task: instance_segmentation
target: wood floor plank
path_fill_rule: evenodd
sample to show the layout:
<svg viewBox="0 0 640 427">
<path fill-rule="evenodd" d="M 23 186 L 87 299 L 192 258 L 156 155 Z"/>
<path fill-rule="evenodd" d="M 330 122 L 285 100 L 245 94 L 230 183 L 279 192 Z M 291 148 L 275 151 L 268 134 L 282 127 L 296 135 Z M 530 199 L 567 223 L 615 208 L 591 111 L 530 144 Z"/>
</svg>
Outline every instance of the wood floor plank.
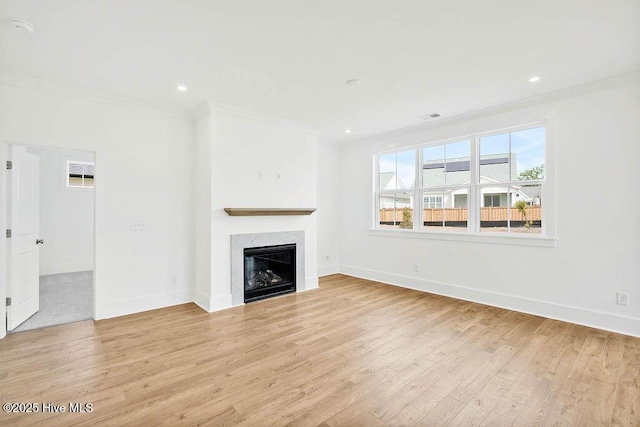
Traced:
<svg viewBox="0 0 640 427">
<path fill-rule="evenodd" d="M 614 407 L 615 397 L 615 385 L 594 378 L 588 390 L 586 401 L 577 424 L 582 425 L 610 425 Z"/>
<path fill-rule="evenodd" d="M 617 384 L 617 392 L 615 406 L 630 415 L 636 417 L 640 417 L 640 345 L 637 338 L 625 337 L 622 363 L 620 369 L 619 380 Z"/>
<path fill-rule="evenodd" d="M 496 426 L 510 426 L 515 425 L 515 421 L 522 409 L 522 405 L 504 396 L 500 398 L 496 404 L 482 421 L 479 425 L 491 427 Z"/>
<path fill-rule="evenodd" d="M 613 412 L 611 425 L 613 426 L 636 427 L 640 426 L 640 417 L 631 414 L 624 410 L 620 408 L 616 407 Z"/>
<path fill-rule="evenodd" d="M 600 356 L 604 348 L 605 338 L 592 329 L 589 329 L 589 334 L 582 345 L 574 362 L 568 377 L 561 389 L 555 400 L 550 404 L 549 415 L 547 419 L 549 423 L 563 425 L 576 425 L 582 416 L 582 412 L 587 400 L 587 396 L 589 392 Z"/>
<path fill-rule="evenodd" d="M 443 426 L 451 424 L 451 422 L 464 407 L 465 404 L 449 396 L 445 396 L 440 402 L 419 421 L 416 425 L 421 426 Z"/>
<path fill-rule="evenodd" d="M 425 413 L 417 409 L 411 405 L 407 405 L 398 412 L 398 413 L 387 422 L 388 425 L 395 426 L 408 426 L 417 424 L 425 417 Z"/>
<path fill-rule="evenodd" d="M 486 384 L 471 401 L 469 401 L 463 409 L 451 422 L 452 425 L 479 425 L 488 415 L 498 403 L 504 394 L 509 388 L 512 382 L 499 376 L 495 376 L 488 380 Z"/>
<path fill-rule="evenodd" d="M 23 426 L 35 425 L 90 426 L 189 425 L 393 426 L 402 425 L 583 425 L 592 424 L 640 426 L 640 339 L 544 318 L 341 275 L 322 277 L 319 289 L 266 300 L 214 313 L 206 313 L 193 303 L 101 321 L 87 321 L 13 334 L 0 341 L 0 398 L 1 402 L 93 403 L 92 413 L 35 413 L 0 412 L 0 425 Z"/>
<path fill-rule="evenodd" d="M 551 412 L 552 405 L 556 402 L 562 388 L 565 384 L 575 362 L 578 357 L 580 348 L 583 346 L 589 334 L 589 328 L 575 327 L 568 341 L 564 342 L 562 350 L 550 365 L 530 397 L 523 405 L 521 412 L 516 420 L 516 424 L 529 425 L 544 425 Z"/>
</svg>

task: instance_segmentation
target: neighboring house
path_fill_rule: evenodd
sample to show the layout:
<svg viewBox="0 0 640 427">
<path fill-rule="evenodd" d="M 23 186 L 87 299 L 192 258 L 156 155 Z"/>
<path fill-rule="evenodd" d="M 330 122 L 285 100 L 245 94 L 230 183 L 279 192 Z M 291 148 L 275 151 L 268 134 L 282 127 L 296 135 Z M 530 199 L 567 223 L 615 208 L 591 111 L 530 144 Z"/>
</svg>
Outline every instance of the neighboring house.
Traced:
<svg viewBox="0 0 640 427">
<path fill-rule="evenodd" d="M 412 189 L 405 192 L 401 190 L 397 190 L 397 192 L 392 195 L 380 196 L 380 209 L 393 208 L 401 209 L 404 208 L 411 208 L 413 205 L 413 198 Z M 404 188 L 405 186 L 400 177 L 396 177 L 396 172 L 379 173 L 380 185 L 380 190 L 395 190 L 398 188 Z"/>
<path fill-rule="evenodd" d="M 482 187 L 480 201 L 481 207 L 507 207 L 508 193 L 511 193 L 512 205 L 521 200 L 525 201 L 527 205 L 540 205 L 540 186 L 512 186 L 508 188 L 503 183 L 518 175 L 516 157 L 516 153 L 511 153 L 511 166 L 509 166 L 509 154 L 498 154 L 481 156 L 480 163 L 480 184 L 487 184 L 495 183 L 495 186 Z M 449 191 L 435 191 L 431 193 L 426 189 L 423 198 L 423 208 L 428 209 L 451 208 L 468 208 L 468 186 L 471 178 L 469 158 L 456 158 L 448 161 L 440 160 L 428 161 L 423 164 L 423 184 L 427 187 L 441 187 L 445 185 L 445 178 L 447 186 L 459 186 L 465 188 L 454 188 Z M 413 189 L 401 190 L 407 187 L 394 172 L 379 173 L 380 185 L 380 190 L 396 190 L 394 194 L 380 196 L 380 209 L 396 209 L 411 208 L 413 204 Z"/>
<path fill-rule="evenodd" d="M 529 205 L 540 205 L 540 187 L 513 186 L 509 188 L 502 183 L 518 177 L 516 154 L 512 152 L 509 163 L 509 154 L 504 154 L 486 155 L 480 157 L 480 184 L 487 184 L 495 183 L 495 186 L 482 187 L 480 201 L 481 207 L 507 207 L 508 193 L 511 193 L 512 205 L 523 199 Z M 470 158 L 458 158 L 447 161 L 441 160 L 428 161 L 423 164 L 423 182 L 426 187 L 438 187 L 446 185 L 465 187 L 469 185 L 471 177 L 470 172 Z M 455 188 L 442 194 L 424 194 L 424 208 L 466 208 L 468 204 L 468 188 Z"/>
</svg>

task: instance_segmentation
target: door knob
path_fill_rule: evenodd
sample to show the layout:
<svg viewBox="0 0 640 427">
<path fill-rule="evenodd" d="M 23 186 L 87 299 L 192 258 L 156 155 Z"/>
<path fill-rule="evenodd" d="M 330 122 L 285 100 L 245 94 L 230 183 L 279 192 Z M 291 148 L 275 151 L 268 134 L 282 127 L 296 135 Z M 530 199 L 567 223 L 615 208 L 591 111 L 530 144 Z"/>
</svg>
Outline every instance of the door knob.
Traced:
<svg viewBox="0 0 640 427">
<path fill-rule="evenodd" d="M 44 240 L 42 239 L 37 239 L 36 242 L 36 244 L 44 244 Z"/>
</svg>

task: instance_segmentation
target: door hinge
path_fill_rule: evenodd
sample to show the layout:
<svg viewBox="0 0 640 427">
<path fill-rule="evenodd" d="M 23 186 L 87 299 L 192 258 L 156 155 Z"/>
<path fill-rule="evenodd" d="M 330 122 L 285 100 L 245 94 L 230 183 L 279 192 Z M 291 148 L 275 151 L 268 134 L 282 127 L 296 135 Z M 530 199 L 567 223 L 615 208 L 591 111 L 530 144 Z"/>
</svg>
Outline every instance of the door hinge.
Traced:
<svg viewBox="0 0 640 427">
<path fill-rule="evenodd" d="M 11 306 L 12 302 L 12 298 L 8 297 L 6 299 L 6 305 L 7 307 Z"/>
<path fill-rule="evenodd" d="M 11 161 L 6 161 L 6 168 L 7 170 L 11 170 L 13 167 L 13 162 Z"/>
<path fill-rule="evenodd" d="M 12 236 L 12 230 L 10 229 L 6 229 L 6 238 L 11 238 Z"/>
</svg>

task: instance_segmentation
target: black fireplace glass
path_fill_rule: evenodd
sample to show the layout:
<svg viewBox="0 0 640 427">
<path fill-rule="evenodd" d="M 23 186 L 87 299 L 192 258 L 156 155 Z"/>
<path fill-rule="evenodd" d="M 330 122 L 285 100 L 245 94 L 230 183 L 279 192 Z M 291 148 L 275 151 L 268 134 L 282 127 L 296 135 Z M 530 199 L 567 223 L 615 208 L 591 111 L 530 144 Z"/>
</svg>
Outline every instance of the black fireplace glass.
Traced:
<svg viewBox="0 0 640 427">
<path fill-rule="evenodd" d="M 296 291 L 296 244 L 287 244 L 244 249 L 244 299 L 245 303 Z"/>
</svg>

